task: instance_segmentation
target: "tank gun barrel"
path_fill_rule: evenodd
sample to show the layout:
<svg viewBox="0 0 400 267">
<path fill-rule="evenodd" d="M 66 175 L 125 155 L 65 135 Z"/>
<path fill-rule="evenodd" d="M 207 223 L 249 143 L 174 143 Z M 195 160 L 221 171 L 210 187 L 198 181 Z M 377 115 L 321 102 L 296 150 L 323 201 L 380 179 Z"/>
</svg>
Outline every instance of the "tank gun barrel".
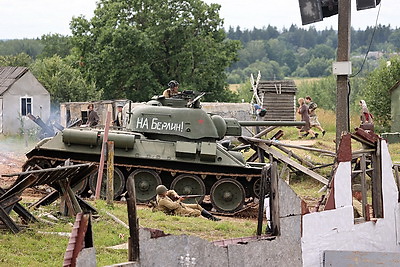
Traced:
<svg viewBox="0 0 400 267">
<path fill-rule="evenodd" d="M 302 121 L 238 121 L 238 123 L 242 126 L 304 126 L 306 122 Z"/>
</svg>

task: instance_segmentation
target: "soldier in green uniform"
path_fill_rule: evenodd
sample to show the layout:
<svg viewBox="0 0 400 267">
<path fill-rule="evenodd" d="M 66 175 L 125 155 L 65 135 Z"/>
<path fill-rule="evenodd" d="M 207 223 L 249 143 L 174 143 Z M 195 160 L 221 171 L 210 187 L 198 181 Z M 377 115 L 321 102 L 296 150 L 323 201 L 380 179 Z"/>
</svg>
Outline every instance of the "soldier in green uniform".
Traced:
<svg viewBox="0 0 400 267">
<path fill-rule="evenodd" d="M 156 199 L 156 206 L 152 211 L 161 211 L 169 215 L 175 215 L 182 216 L 195 217 L 202 216 L 210 220 L 219 221 L 220 219 L 214 216 L 197 204 L 186 204 L 182 202 L 184 198 L 179 196 L 174 190 L 169 190 L 163 185 L 159 185 L 156 189 L 157 196 Z"/>
</svg>

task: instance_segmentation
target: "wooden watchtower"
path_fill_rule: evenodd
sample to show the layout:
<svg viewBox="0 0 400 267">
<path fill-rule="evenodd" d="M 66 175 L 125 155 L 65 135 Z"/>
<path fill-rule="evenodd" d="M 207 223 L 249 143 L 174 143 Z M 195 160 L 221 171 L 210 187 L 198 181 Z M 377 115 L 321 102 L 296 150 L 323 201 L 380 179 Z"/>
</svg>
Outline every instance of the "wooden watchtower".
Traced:
<svg viewBox="0 0 400 267">
<path fill-rule="evenodd" d="M 259 81 L 257 88 L 257 93 L 262 103 L 262 107 L 266 109 L 266 114 L 263 118 L 264 120 L 275 121 L 296 121 L 296 96 L 297 88 L 293 80 L 274 80 L 272 81 Z"/>
</svg>

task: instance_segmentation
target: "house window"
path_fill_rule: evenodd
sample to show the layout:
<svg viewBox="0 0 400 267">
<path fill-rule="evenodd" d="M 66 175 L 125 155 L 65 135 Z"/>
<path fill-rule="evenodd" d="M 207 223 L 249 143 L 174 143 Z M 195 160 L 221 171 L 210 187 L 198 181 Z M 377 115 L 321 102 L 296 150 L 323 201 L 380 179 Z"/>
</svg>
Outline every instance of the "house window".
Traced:
<svg viewBox="0 0 400 267">
<path fill-rule="evenodd" d="M 25 98 L 21 98 L 21 114 L 22 116 L 26 116 L 28 114 L 32 114 L 32 98 L 30 97 L 23 97 Z"/>
</svg>

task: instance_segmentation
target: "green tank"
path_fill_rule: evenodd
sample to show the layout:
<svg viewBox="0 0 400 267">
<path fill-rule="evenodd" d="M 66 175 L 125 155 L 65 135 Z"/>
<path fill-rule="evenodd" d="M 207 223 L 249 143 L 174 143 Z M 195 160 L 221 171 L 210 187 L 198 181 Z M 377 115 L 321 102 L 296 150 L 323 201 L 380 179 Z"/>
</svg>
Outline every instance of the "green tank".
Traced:
<svg viewBox="0 0 400 267">
<path fill-rule="evenodd" d="M 242 132 L 241 125 L 295 125 L 295 122 L 241 122 L 233 118 L 223 118 L 219 115 L 207 113 L 202 109 L 199 101 L 202 94 L 197 96 L 187 93 L 183 93 L 175 98 L 154 97 L 147 103 L 128 111 L 126 127 L 122 130 L 109 130 L 108 139 L 114 141 L 114 186 L 115 198 L 125 192 L 125 182 L 128 177 L 133 177 L 136 185 L 136 197 L 139 202 L 146 202 L 155 198 L 157 185 L 162 184 L 182 195 L 209 195 L 212 204 L 215 209 L 221 212 L 231 213 L 241 209 L 248 200 L 256 199 L 259 193 L 260 176 L 262 165 L 258 163 L 246 163 L 241 152 L 231 150 L 219 142 L 226 136 L 241 136 Z M 67 158 L 76 163 L 99 162 L 104 130 L 96 128 L 69 128 L 59 132 L 56 136 L 42 140 L 36 147 L 27 153 L 27 160 L 25 167 L 36 164 L 43 167 L 52 167 L 62 164 Z M 86 182 L 91 191 L 95 191 L 97 176 L 96 172 L 74 189 L 81 192 L 86 190 Z M 105 195 L 105 187 L 100 194 Z M 203 201 L 203 197 L 196 201 Z"/>
</svg>

